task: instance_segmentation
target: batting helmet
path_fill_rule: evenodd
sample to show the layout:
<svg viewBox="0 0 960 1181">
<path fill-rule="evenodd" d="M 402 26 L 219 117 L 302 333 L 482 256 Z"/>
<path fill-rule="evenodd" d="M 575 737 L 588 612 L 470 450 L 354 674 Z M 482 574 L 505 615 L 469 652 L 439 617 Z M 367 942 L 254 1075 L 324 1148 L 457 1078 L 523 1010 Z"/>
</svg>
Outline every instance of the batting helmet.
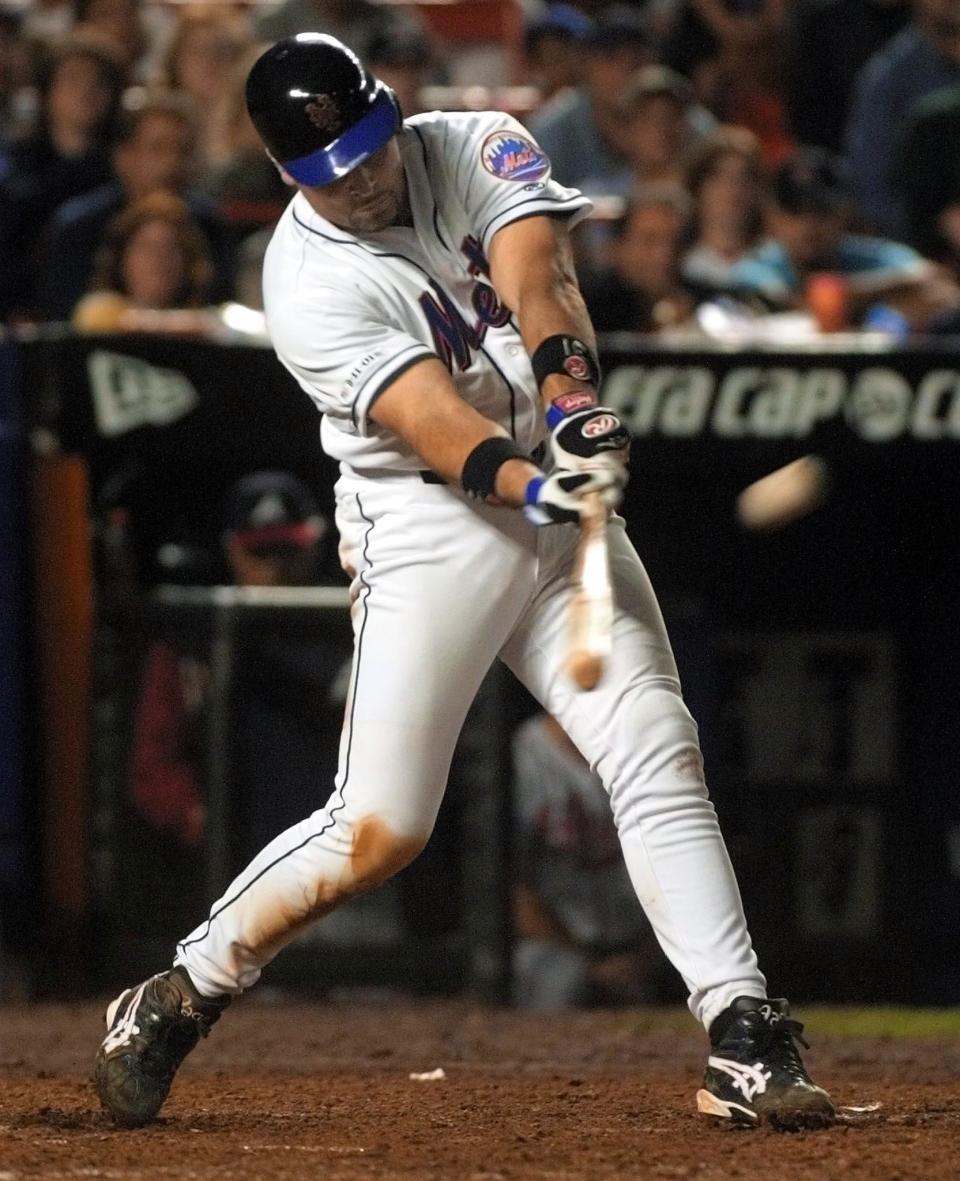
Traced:
<svg viewBox="0 0 960 1181">
<path fill-rule="evenodd" d="M 326 34 L 305 33 L 277 42 L 254 63 L 245 86 L 248 112 L 269 153 L 299 183 L 314 187 L 327 185 L 350 172 L 386 144 L 400 128 L 401 113 L 393 92 L 366 70 L 357 56 L 338 40 Z"/>
</svg>

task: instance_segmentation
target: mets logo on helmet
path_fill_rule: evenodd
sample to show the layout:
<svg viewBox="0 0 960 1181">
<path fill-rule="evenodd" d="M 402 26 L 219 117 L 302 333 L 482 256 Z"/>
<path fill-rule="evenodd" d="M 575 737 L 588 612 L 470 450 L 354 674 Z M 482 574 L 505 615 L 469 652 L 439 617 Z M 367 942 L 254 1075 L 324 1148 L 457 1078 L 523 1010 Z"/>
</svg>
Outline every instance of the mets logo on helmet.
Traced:
<svg viewBox="0 0 960 1181">
<path fill-rule="evenodd" d="M 341 125 L 341 116 L 336 103 L 332 97 L 322 94 L 317 96 L 303 108 L 308 118 L 315 127 L 322 132 L 337 133 Z"/>
<path fill-rule="evenodd" d="M 550 162 L 543 150 L 535 143 L 524 135 L 510 131 L 498 131 L 486 136 L 481 149 L 481 157 L 484 168 L 499 179 L 527 182 L 537 181 L 547 176 L 550 170 Z"/>
</svg>

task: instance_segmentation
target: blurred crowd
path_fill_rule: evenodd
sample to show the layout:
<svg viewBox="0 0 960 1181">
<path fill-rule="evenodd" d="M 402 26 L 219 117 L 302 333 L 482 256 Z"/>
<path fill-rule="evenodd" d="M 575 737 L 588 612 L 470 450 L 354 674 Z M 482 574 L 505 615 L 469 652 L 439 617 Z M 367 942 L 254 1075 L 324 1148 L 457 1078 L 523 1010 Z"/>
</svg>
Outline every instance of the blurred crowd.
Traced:
<svg viewBox="0 0 960 1181">
<path fill-rule="evenodd" d="M 582 283 L 598 329 L 658 332 L 690 326 L 705 331 L 761 320 L 827 331 L 860 327 L 897 335 L 956 331 L 960 315 L 960 0 L 639 0 L 611 5 L 598 0 L 459 0 L 447 5 L 342 0 L 255 0 L 194 4 L 164 0 L 0 0 L 0 316 L 8 323 L 66 319 L 89 331 L 154 326 L 157 312 L 196 312 L 177 326 L 203 330 L 206 311 L 231 300 L 257 309 L 262 251 L 290 193 L 258 144 L 242 100 L 246 73 L 266 43 L 300 31 L 328 31 L 349 43 L 396 92 L 407 115 L 429 108 L 501 108 L 520 118 L 548 151 L 556 178 L 595 197 L 596 213 L 578 234 Z"/>
</svg>

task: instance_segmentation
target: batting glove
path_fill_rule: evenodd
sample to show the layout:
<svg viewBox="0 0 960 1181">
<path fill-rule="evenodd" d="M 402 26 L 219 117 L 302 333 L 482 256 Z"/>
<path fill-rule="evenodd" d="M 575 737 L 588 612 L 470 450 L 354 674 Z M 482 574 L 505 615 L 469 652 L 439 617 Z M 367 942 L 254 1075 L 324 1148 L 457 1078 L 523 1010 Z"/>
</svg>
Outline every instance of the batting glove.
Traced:
<svg viewBox="0 0 960 1181">
<path fill-rule="evenodd" d="M 591 406 L 560 419 L 553 428 L 550 438 L 550 447 L 555 467 L 559 469 L 576 470 L 592 466 L 595 459 L 602 456 L 613 456 L 622 466 L 627 462 L 631 437 L 628 429 L 614 410 L 601 406 Z"/>
<path fill-rule="evenodd" d="M 526 488 L 524 514 L 532 524 L 539 526 L 580 521 L 582 498 L 587 492 L 598 492 L 608 509 L 615 509 L 621 500 L 623 486 L 626 481 L 626 472 L 622 464 L 611 462 L 599 464 L 594 468 L 575 471 L 562 469 L 532 478 Z"/>
</svg>

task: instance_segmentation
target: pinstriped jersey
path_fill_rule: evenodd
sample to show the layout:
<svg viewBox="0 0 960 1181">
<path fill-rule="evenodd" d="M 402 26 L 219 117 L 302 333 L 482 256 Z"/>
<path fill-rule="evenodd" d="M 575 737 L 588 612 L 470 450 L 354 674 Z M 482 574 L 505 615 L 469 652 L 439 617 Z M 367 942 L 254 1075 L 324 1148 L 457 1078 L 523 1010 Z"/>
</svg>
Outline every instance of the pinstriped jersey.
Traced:
<svg viewBox="0 0 960 1181">
<path fill-rule="evenodd" d="M 490 282 L 486 253 L 498 229 L 533 213 L 560 213 L 579 221 L 591 207 L 579 192 L 552 181 L 546 156 L 517 121 L 500 113 L 430 113 L 406 119 L 399 136 L 414 223 L 360 236 L 334 226 L 314 211 L 301 192 L 290 202 L 274 233 L 264 263 L 263 292 L 268 329 L 278 356 L 323 413 L 321 435 L 324 451 L 356 471 L 420 469 L 422 461 L 397 437 L 374 422 L 369 413 L 378 396 L 406 370 L 425 358 L 440 357 L 461 396 L 482 414 L 505 427 L 524 449 L 532 450 L 543 438 L 543 416 L 532 371 L 511 311 L 501 304 Z"/>
</svg>

